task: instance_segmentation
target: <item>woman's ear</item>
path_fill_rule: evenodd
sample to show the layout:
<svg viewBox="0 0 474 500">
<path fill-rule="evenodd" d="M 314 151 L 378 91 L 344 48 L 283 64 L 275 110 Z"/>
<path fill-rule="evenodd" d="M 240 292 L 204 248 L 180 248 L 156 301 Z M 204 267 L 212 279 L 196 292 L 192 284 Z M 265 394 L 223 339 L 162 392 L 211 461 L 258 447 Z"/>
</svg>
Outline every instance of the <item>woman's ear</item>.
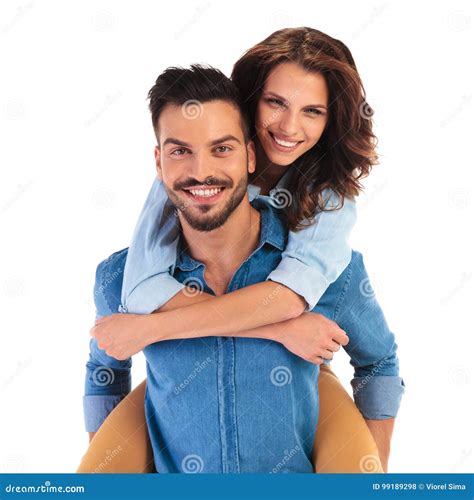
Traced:
<svg viewBox="0 0 474 500">
<path fill-rule="evenodd" d="M 161 152 L 158 145 L 156 146 L 155 147 L 154 153 L 155 157 L 155 162 L 157 174 L 157 176 L 160 180 L 164 180 L 162 178 L 161 157 Z"/>
<path fill-rule="evenodd" d="M 254 143 L 251 139 L 247 144 L 248 167 L 248 173 L 254 173 L 256 168 L 256 158 L 255 145 Z"/>
</svg>

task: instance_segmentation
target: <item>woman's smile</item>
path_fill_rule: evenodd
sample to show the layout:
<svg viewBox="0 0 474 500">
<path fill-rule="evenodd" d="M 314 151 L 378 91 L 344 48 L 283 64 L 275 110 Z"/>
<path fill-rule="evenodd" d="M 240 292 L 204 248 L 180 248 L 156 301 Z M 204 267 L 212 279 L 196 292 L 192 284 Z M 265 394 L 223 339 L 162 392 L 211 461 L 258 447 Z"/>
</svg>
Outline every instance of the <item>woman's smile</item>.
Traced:
<svg viewBox="0 0 474 500">
<path fill-rule="evenodd" d="M 296 148 L 305 141 L 291 141 L 284 137 L 276 134 L 268 130 L 268 134 L 270 137 L 270 142 L 274 148 L 281 152 L 287 153 L 288 152 L 293 152 Z"/>
</svg>

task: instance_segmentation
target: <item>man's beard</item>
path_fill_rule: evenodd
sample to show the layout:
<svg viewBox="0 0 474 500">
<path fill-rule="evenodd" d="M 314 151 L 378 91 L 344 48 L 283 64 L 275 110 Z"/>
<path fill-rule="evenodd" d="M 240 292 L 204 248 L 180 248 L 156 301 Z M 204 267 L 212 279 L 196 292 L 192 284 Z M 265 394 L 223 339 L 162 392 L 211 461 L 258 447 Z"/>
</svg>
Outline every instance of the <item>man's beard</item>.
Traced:
<svg viewBox="0 0 474 500">
<path fill-rule="evenodd" d="M 214 230 L 222 226 L 227 220 L 232 213 L 240 204 L 244 198 L 247 191 L 248 178 L 246 177 L 240 180 L 236 188 L 230 198 L 222 209 L 218 213 L 203 217 L 197 216 L 192 213 L 186 205 L 186 203 L 180 203 L 180 201 L 173 191 L 166 189 L 168 193 L 169 198 L 174 205 L 176 209 L 180 211 L 189 225 L 195 230 L 205 232 Z M 192 205 L 198 210 L 202 210 L 203 213 L 212 210 L 213 206 L 207 205 L 200 206 Z"/>
</svg>

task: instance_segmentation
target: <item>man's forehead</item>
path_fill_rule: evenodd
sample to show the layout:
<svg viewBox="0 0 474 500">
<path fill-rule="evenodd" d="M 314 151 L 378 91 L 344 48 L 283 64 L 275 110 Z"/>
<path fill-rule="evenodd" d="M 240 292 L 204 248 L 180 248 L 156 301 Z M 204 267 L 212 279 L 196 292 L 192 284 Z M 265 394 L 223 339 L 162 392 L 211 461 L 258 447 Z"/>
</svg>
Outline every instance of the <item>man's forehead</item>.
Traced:
<svg viewBox="0 0 474 500">
<path fill-rule="evenodd" d="M 167 105 L 163 110 L 159 119 L 159 124 L 160 138 L 162 143 L 169 138 L 176 138 L 184 142 L 210 142 L 219 138 L 227 136 L 232 136 L 237 137 L 241 142 L 243 139 L 243 133 L 241 127 L 239 111 L 230 103 L 223 101 L 212 101 L 202 104 L 198 103 L 192 115 L 186 105 Z"/>
</svg>

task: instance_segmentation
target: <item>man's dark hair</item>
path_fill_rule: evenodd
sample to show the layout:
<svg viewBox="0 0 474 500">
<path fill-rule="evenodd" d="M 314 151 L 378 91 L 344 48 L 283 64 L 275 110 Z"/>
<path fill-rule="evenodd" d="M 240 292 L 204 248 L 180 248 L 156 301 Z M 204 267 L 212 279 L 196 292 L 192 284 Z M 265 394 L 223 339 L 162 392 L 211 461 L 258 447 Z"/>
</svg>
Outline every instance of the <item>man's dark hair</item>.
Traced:
<svg viewBox="0 0 474 500">
<path fill-rule="evenodd" d="M 156 136 L 158 137 L 158 123 L 160 115 L 166 105 L 170 104 L 184 107 L 183 110 L 191 119 L 201 112 L 201 105 L 207 102 L 218 100 L 222 100 L 234 105 L 241 115 L 241 125 L 246 143 L 250 139 L 248 118 L 238 89 L 234 83 L 219 70 L 210 66 L 205 66 L 193 63 L 190 68 L 174 67 L 169 67 L 158 76 L 154 85 L 148 93 L 149 107 Z"/>
</svg>

